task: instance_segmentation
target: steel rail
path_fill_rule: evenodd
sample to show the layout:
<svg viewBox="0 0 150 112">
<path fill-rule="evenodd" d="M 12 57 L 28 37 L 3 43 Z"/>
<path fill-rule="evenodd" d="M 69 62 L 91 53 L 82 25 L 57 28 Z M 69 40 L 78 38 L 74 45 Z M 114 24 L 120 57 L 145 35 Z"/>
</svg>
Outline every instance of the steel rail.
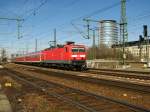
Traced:
<svg viewBox="0 0 150 112">
<path fill-rule="evenodd" d="M 85 72 L 90 73 L 98 74 L 98 72 L 101 76 L 101 74 L 104 75 L 116 76 L 128 78 L 141 79 L 146 80 L 150 80 L 150 75 L 140 74 L 135 74 L 134 72 L 130 73 L 129 73 L 125 71 L 124 72 L 122 71 L 123 72 L 117 71 L 115 71 L 111 70 L 113 71 L 109 70 L 108 71 L 106 70 L 96 70 L 92 69 Z"/>
<path fill-rule="evenodd" d="M 65 97 L 62 95 L 55 93 L 53 93 L 46 91 L 46 89 L 40 86 L 35 84 L 30 81 L 26 80 L 25 79 L 18 76 L 9 72 L 10 73 L 6 72 L 17 79 L 22 81 L 30 85 L 31 85 L 37 89 L 49 95 L 50 96 L 52 96 L 56 98 L 64 101 L 65 102 L 71 103 L 73 105 L 78 107 L 78 108 L 83 110 L 87 112 L 99 112 L 95 110 L 84 105 L 70 99 L 66 97 Z"/>
<path fill-rule="evenodd" d="M 41 91 L 45 92 L 46 93 L 51 96 L 55 97 L 64 101 L 71 103 L 71 104 L 76 106 L 79 107 L 79 108 L 84 110 L 88 112 L 99 112 L 82 104 L 80 104 L 80 103 L 67 98 L 68 97 L 65 97 L 62 95 L 56 93 L 52 93 L 45 90 L 47 89 L 42 87 L 38 85 L 37 85 L 34 83 L 25 79 L 20 77 L 19 75 L 18 77 L 18 73 L 13 71 L 13 73 L 8 72 L 10 73 L 9 74 L 17 79 L 29 84 L 38 89 Z M 76 92 L 78 92 L 86 95 L 93 96 L 99 99 L 103 99 L 102 98 L 110 101 L 113 102 L 129 107 L 132 109 L 138 111 L 136 110 L 143 112 L 150 112 L 150 110 L 145 108 L 134 105 L 124 101 L 118 100 L 111 98 L 103 96 L 98 95 L 91 93 L 90 93 L 76 89 L 67 87 L 66 86 L 53 83 L 53 84 L 58 85 L 63 87 L 68 88 Z M 34 78 L 35 80 L 35 77 L 31 77 Z M 50 82 L 49 84 L 51 85 Z M 42 80 L 41 78 L 40 80 Z"/>
<path fill-rule="evenodd" d="M 145 71 L 133 70 L 129 70 L 115 69 L 109 69 L 105 68 L 107 69 L 103 68 L 105 69 L 101 68 L 88 68 L 94 70 L 108 71 L 120 72 L 127 73 L 134 73 L 141 74 L 145 74 L 149 75 L 150 73 L 150 71 Z"/>
<path fill-rule="evenodd" d="M 101 83 L 107 85 L 109 85 L 121 88 L 133 90 L 139 92 L 146 93 L 150 93 L 150 91 L 149 86 L 145 85 L 138 84 L 126 82 L 117 81 L 115 80 L 99 79 L 94 77 L 94 78 L 86 76 L 80 76 L 76 75 L 76 72 L 75 74 L 69 73 L 67 72 L 73 72 L 71 71 L 66 71 L 63 73 L 64 70 L 58 71 L 58 72 L 52 69 L 53 70 L 48 70 L 47 68 L 43 68 L 42 66 L 42 68 L 34 66 L 20 65 L 19 66 L 23 68 L 27 68 L 30 71 L 38 73 L 42 73 L 47 75 L 50 73 L 48 72 L 58 73 L 54 75 L 52 73 L 51 76 L 60 77 L 72 79 L 76 80 L 80 80 L 92 83 L 96 83 L 97 84 Z M 7 69 L 6 67 L 5 69 Z"/>
</svg>

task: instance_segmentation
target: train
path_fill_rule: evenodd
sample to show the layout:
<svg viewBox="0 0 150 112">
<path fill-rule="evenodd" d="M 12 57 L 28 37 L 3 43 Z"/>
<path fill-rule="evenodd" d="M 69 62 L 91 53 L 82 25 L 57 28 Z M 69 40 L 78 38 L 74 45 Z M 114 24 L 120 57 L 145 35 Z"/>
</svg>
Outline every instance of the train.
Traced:
<svg viewBox="0 0 150 112">
<path fill-rule="evenodd" d="M 15 63 L 24 64 L 36 65 L 45 66 L 54 67 L 65 68 L 71 70 L 86 70 L 86 61 L 87 53 L 86 46 L 84 45 L 75 44 L 75 42 L 66 42 L 66 44 L 62 45 L 58 45 L 55 47 L 53 46 L 37 52 L 28 53 L 22 56 L 17 56 L 13 58 L 13 62 Z"/>
</svg>

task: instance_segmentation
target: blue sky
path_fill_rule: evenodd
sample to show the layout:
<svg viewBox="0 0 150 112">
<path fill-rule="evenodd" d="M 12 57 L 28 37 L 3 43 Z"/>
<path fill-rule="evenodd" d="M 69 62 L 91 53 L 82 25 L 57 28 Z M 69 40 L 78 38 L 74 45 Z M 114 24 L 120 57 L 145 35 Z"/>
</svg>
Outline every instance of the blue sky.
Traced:
<svg viewBox="0 0 150 112">
<path fill-rule="evenodd" d="M 73 22 L 83 31 L 86 31 L 85 26 L 84 28 L 85 23 L 82 18 L 88 16 L 93 12 L 100 9 L 107 7 L 121 1 L 119 0 L 0 0 L 0 17 L 17 18 L 19 17 L 25 19 L 21 24 L 21 33 L 24 37 L 20 39 L 17 39 L 17 26 L 16 21 L 12 21 L 0 20 L 0 47 L 7 48 L 12 53 L 25 51 L 27 47 L 29 51 L 34 51 L 35 45 L 35 39 L 38 38 L 38 50 L 44 49 L 44 48 L 48 47 L 48 41 L 51 41 L 53 38 L 53 29 L 56 28 L 57 30 L 57 40 L 59 43 L 63 43 L 66 41 L 74 41 L 78 43 L 87 45 L 87 46 L 91 45 L 92 41 L 91 39 L 88 40 L 83 38 L 70 23 Z M 138 35 L 142 34 L 142 25 L 146 23 L 150 27 L 150 9 L 149 4 L 150 6 L 150 0 L 128 0 L 127 7 L 128 28 L 129 36 L 129 41 L 138 39 Z M 108 10 L 100 13 L 90 16 L 91 19 L 99 20 L 108 19 L 112 19 L 120 21 L 120 4 Z M 91 24 L 91 27 L 98 26 L 98 24 Z"/>
</svg>

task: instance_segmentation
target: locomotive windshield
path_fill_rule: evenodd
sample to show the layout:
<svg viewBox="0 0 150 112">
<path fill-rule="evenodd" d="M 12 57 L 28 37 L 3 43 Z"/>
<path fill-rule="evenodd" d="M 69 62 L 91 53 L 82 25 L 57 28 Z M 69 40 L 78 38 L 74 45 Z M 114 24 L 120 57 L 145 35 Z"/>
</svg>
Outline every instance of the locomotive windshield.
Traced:
<svg viewBox="0 0 150 112">
<path fill-rule="evenodd" d="M 85 52 L 85 48 L 72 48 L 72 52 Z"/>
</svg>

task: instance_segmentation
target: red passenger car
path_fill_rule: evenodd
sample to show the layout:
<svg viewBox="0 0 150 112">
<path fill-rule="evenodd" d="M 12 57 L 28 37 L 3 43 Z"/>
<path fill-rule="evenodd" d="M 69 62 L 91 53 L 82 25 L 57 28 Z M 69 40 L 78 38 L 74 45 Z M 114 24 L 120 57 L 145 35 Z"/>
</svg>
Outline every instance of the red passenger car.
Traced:
<svg viewBox="0 0 150 112">
<path fill-rule="evenodd" d="M 15 60 L 16 63 L 36 64 L 52 66 L 58 66 L 73 69 L 71 68 L 81 69 L 85 69 L 86 67 L 86 49 L 84 45 L 77 45 L 73 43 L 75 42 L 68 42 L 64 45 L 57 45 L 57 47 L 51 47 L 44 50 L 38 52 L 30 53 L 20 57 L 16 57 Z"/>
</svg>

